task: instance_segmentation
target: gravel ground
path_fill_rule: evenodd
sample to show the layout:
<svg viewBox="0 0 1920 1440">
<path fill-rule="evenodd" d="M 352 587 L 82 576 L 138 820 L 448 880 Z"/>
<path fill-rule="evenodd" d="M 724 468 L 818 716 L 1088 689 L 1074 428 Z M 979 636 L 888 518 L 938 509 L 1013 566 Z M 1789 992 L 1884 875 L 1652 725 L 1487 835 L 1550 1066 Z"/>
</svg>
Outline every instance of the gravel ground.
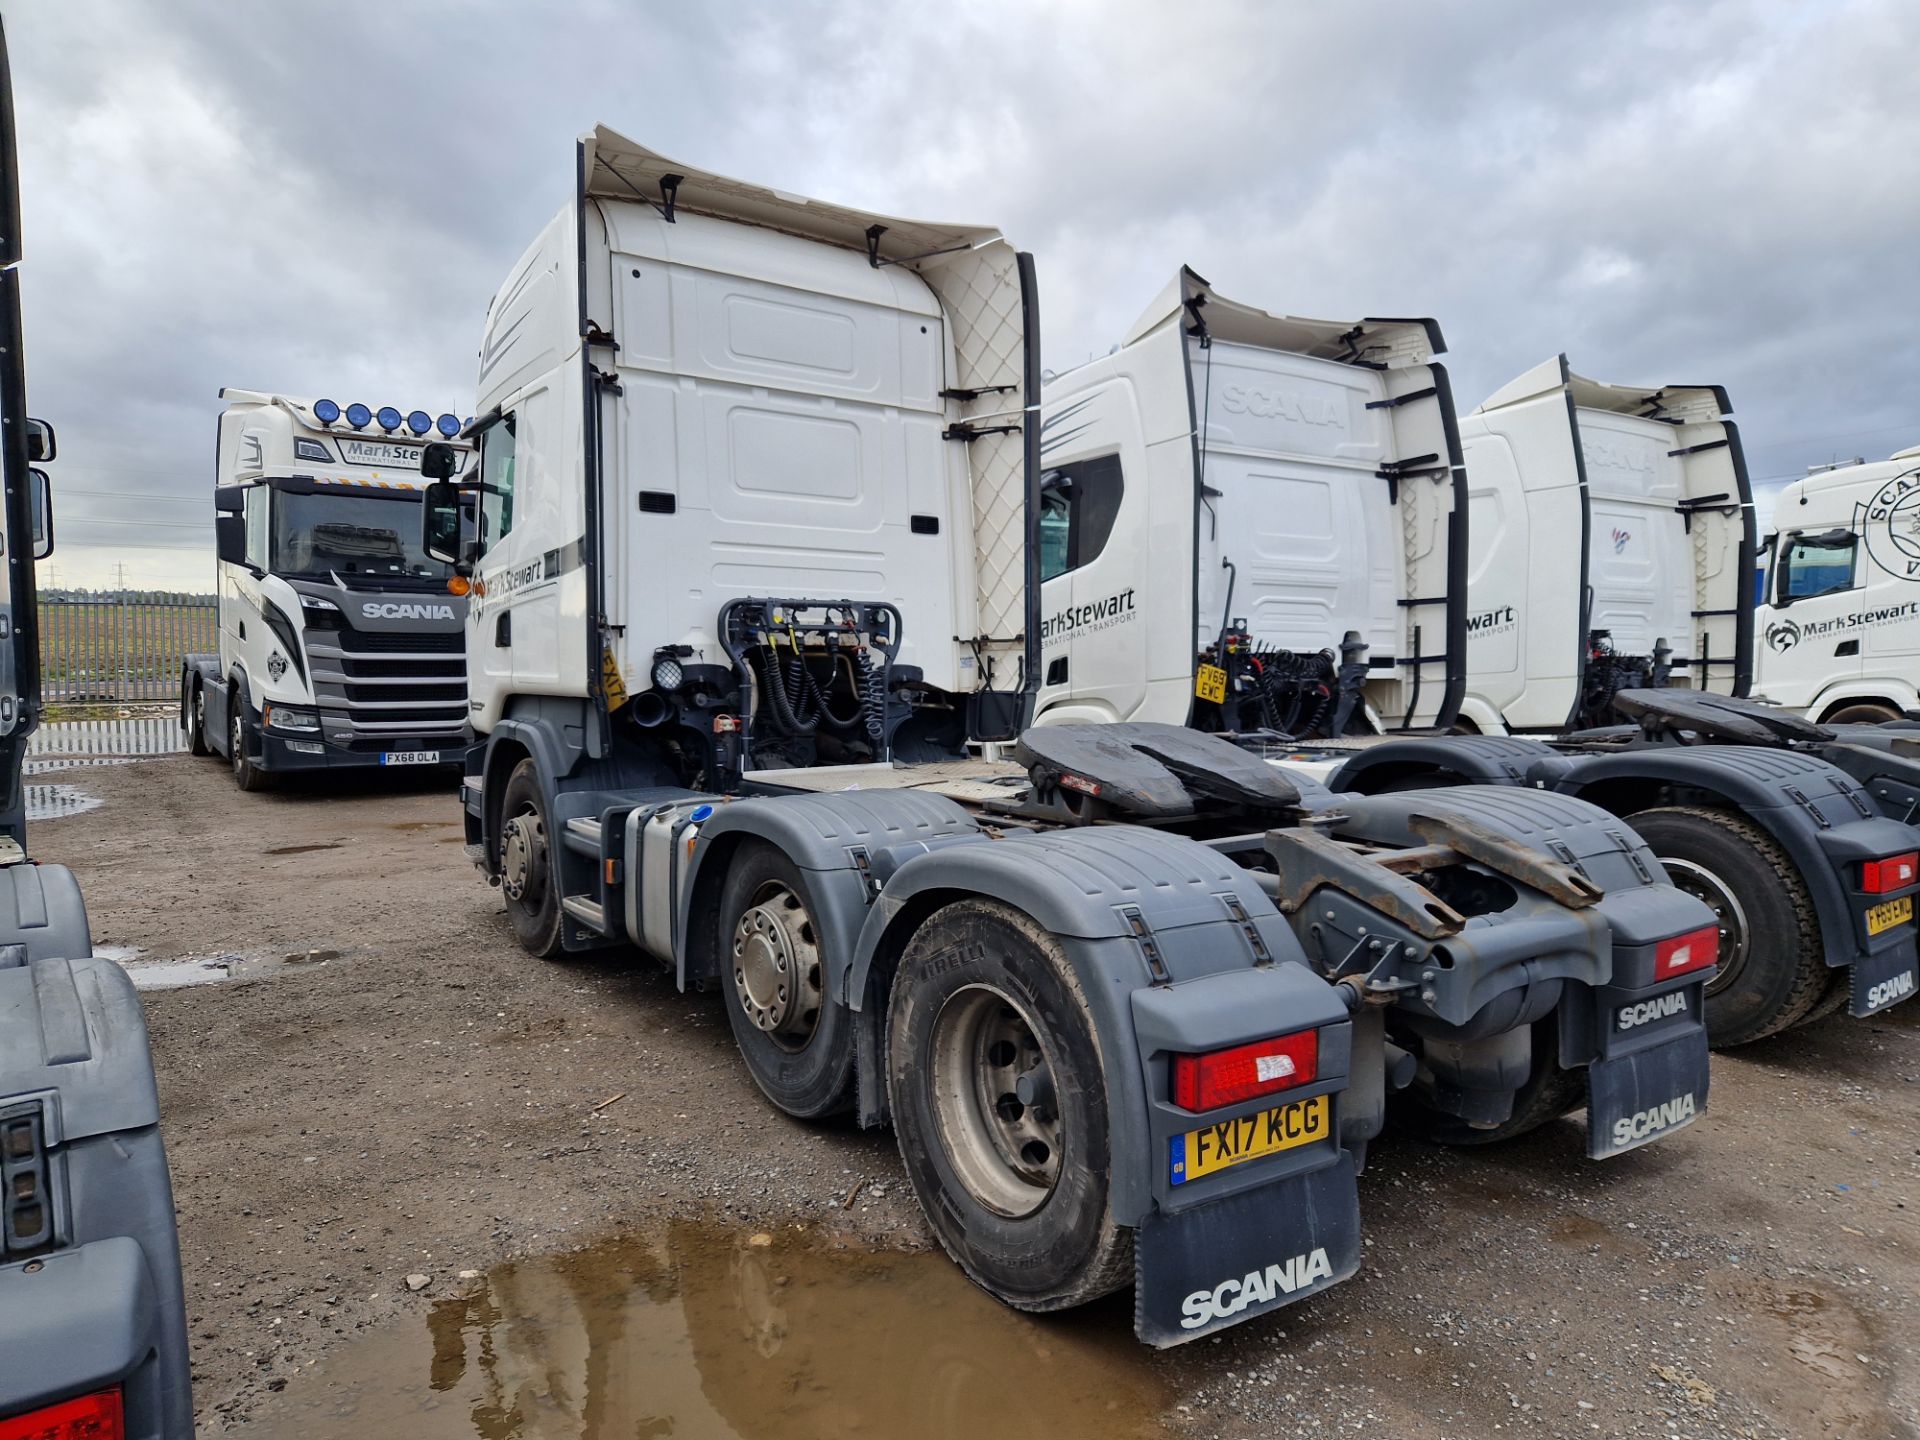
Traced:
<svg viewBox="0 0 1920 1440">
<path fill-rule="evenodd" d="M 149 993 L 147 1000 L 180 1218 L 202 1430 L 218 1434 L 271 1412 L 287 1379 L 364 1330 L 424 1311 L 434 1292 L 409 1293 L 408 1274 L 444 1277 L 677 1216 L 757 1226 L 805 1223 L 880 1250 L 928 1247 L 889 1135 L 795 1125 L 766 1108 L 738 1063 L 717 1001 L 678 995 L 660 971 L 619 957 L 543 965 L 517 951 L 498 900 L 464 860 L 454 799 L 424 782 L 241 796 L 215 761 L 173 757 L 58 775 L 106 802 L 100 809 L 34 827 L 35 852 L 80 873 L 99 946 L 138 947 L 132 965 L 223 957 L 257 978 Z M 1716 1059 L 1710 1114 L 1682 1135 L 1598 1167 L 1584 1160 L 1571 1123 L 1486 1152 L 1446 1152 L 1391 1135 L 1377 1145 L 1362 1185 L 1368 1265 L 1334 1293 L 1193 1347 L 1139 1357 L 1169 1397 L 1164 1423 L 1197 1435 L 1920 1437 L 1920 1004 L 1870 1023 L 1840 1019 Z M 1109 1305 L 1050 1325 L 1125 1326 L 1124 1308 Z"/>
</svg>

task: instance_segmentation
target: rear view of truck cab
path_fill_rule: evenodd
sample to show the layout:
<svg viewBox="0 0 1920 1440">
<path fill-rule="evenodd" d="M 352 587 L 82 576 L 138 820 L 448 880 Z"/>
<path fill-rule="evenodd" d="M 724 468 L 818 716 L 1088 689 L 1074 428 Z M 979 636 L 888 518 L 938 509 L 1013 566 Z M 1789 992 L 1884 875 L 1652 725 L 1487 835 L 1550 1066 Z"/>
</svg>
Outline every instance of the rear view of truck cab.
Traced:
<svg viewBox="0 0 1920 1440">
<path fill-rule="evenodd" d="M 1041 723 L 1134 720 L 1242 732 L 1268 728 L 1300 737 L 1450 723 L 1463 677 L 1465 536 L 1453 525 L 1465 492 L 1438 327 L 1426 320 L 1315 321 L 1274 315 L 1223 298 L 1185 269 L 1142 316 L 1115 352 L 1048 381 L 1043 439 Z"/>
<path fill-rule="evenodd" d="M 1461 716 L 1481 732 L 1575 728 L 1614 722 L 1611 696 L 1619 689 L 1668 684 L 1743 696 L 1751 686 L 1752 626 L 1750 595 L 1755 529 L 1748 475 L 1725 391 L 1715 386 L 1634 387 L 1603 384 L 1571 373 L 1562 355 L 1517 378 L 1460 421 L 1471 495 L 1467 683 Z"/>
<path fill-rule="evenodd" d="M 1920 515 L 1920 447 L 1911 447 L 1879 462 L 1820 467 L 1780 492 L 1762 550 L 1764 588 L 1757 614 L 1756 697 L 1803 711 L 1808 719 L 1821 724 L 1875 723 L 1920 714 L 1920 545 L 1913 520 Z"/>
<path fill-rule="evenodd" d="M 462 764 L 467 709 L 462 639 L 466 600 L 447 591 L 451 568 L 422 549 L 420 458 L 431 435 L 449 444 L 462 428 L 455 415 L 228 389 L 218 428 L 216 488 L 219 652 L 185 657 L 179 715 L 192 752 L 225 756 L 241 789 L 259 788 L 283 773 L 324 769 Z"/>
</svg>

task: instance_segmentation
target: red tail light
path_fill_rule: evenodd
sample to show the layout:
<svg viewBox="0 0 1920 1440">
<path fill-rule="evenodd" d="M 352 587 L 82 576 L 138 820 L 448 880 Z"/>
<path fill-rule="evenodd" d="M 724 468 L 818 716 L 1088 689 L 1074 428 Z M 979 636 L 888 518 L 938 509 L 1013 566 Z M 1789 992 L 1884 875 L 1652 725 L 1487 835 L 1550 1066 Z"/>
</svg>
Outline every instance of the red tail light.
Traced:
<svg viewBox="0 0 1920 1440">
<path fill-rule="evenodd" d="M 1661 980 L 1712 967 L 1717 961 L 1719 931 L 1716 926 L 1709 926 L 1659 941 L 1656 950 L 1655 978 Z"/>
<path fill-rule="evenodd" d="M 24 1414 L 0 1419 L 0 1440 L 125 1440 L 122 1392 L 116 1387 L 65 1401 Z"/>
<path fill-rule="evenodd" d="M 1920 851 L 1911 851 L 1879 859 L 1866 861 L 1862 863 L 1860 888 L 1866 894 L 1883 894 L 1910 886 L 1920 879 Z"/>
<path fill-rule="evenodd" d="M 1313 1082 L 1317 1075 L 1318 1031 L 1309 1030 L 1202 1054 L 1182 1054 L 1173 1056 L 1173 1097 L 1176 1105 L 1193 1113 L 1208 1111 Z"/>
</svg>

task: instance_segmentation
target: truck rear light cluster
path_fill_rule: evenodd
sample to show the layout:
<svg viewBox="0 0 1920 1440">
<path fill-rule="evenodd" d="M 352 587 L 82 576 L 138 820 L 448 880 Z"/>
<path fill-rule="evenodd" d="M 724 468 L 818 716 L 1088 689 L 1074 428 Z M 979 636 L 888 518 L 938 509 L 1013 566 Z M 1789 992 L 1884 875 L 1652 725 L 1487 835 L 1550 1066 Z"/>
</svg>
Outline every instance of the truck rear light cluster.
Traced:
<svg viewBox="0 0 1920 1440">
<path fill-rule="evenodd" d="M 1711 968 L 1717 961 L 1719 934 L 1718 926 L 1708 926 L 1659 941 L 1656 948 L 1655 979 L 1664 980 L 1680 975 Z"/>
<path fill-rule="evenodd" d="M 1173 1103 L 1190 1112 L 1210 1111 L 1313 1082 L 1317 1078 L 1318 1031 L 1308 1030 L 1201 1054 L 1177 1054 L 1172 1058 Z"/>
<path fill-rule="evenodd" d="M 115 1387 L 64 1401 L 23 1414 L 0 1419 L 0 1440 L 124 1440 L 125 1430 L 122 1391 Z"/>
<path fill-rule="evenodd" d="M 1883 894 L 1908 887 L 1920 879 L 1920 851 L 1910 851 L 1878 859 L 1863 862 L 1861 868 L 1860 889 L 1866 894 Z"/>
</svg>

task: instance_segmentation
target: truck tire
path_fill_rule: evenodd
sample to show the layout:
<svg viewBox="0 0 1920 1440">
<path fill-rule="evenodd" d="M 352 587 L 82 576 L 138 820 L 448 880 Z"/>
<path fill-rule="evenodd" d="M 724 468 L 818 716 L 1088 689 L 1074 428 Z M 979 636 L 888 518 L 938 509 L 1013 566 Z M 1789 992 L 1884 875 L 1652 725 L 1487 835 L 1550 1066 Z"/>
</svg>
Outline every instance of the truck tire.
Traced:
<svg viewBox="0 0 1920 1440">
<path fill-rule="evenodd" d="M 1452 1146 L 1475 1146 L 1493 1144 L 1516 1138 L 1584 1106 L 1586 1099 L 1585 1070 L 1563 1070 L 1558 1061 L 1558 1017 L 1551 1015 L 1533 1025 L 1534 1066 L 1529 1078 L 1515 1094 L 1512 1113 L 1507 1121 L 1490 1128 L 1475 1128 L 1459 1117 L 1433 1109 L 1411 1095 L 1399 1109 L 1399 1118 L 1406 1129 L 1434 1143 Z"/>
<path fill-rule="evenodd" d="M 1824 725 L 1865 724 L 1875 724 L 1903 719 L 1901 712 L 1891 706 L 1873 702 L 1865 702 L 1845 705 L 1826 716 L 1820 723 Z"/>
<path fill-rule="evenodd" d="M 562 952 L 562 915 L 545 802 L 537 768 L 531 759 L 522 759 L 511 773 L 502 799 L 497 860 L 508 917 L 520 946 L 539 959 L 556 959 Z"/>
<path fill-rule="evenodd" d="M 246 696 L 237 686 L 231 693 L 231 708 L 229 722 L 230 768 L 236 786 L 243 792 L 259 792 L 271 788 L 273 777 L 250 759 L 246 750 Z"/>
<path fill-rule="evenodd" d="M 853 1016 L 830 996 L 812 914 L 814 907 L 804 875 L 783 852 L 767 842 L 749 839 L 736 851 L 722 888 L 719 907 L 719 934 L 726 962 L 723 983 L 730 1026 L 749 1071 L 765 1096 L 781 1110 L 800 1119 L 818 1119 L 847 1110 L 852 1105 L 855 1049 Z"/>
<path fill-rule="evenodd" d="M 1111 1156 L 1104 1060 L 1085 994 L 1057 940 L 1020 911 L 996 902 L 969 898 L 947 906 L 927 918 L 906 946 L 892 989 L 887 1022 L 887 1086 L 896 1135 L 907 1172 L 926 1217 L 948 1253 L 976 1283 L 1016 1309 L 1046 1312 L 1078 1305 L 1124 1286 L 1132 1276 L 1132 1232 L 1116 1224 L 1110 1209 Z"/>
<path fill-rule="evenodd" d="M 1624 816 L 1659 858 L 1676 886 L 1706 903 L 1721 923 L 1721 959 L 1706 985 L 1706 1022 L 1711 1045 L 1721 1049 L 1749 1043 L 1784 1030 L 1809 1015 L 1830 980 L 1819 924 L 1805 879 L 1783 849 L 1759 827 L 1732 811 L 1702 807 L 1661 807 Z"/>
<path fill-rule="evenodd" d="M 204 757 L 211 753 L 206 734 L 205 686 L 197 680 L 192 683 L 187 706 L 186 735 L 187 747 L 190 754 L 197 757 Z"/>
<path fill-rule="evenodd" d="M 1795 1028 L 1805 1027 L 1830 1017 L 1846 1007 L 1851 997 L 1851 973 L 1849 967 L 1829 967 L 1829 974 L 1826 986 L 1807 1014 L 1795 1023 Z"/>
</svg>

